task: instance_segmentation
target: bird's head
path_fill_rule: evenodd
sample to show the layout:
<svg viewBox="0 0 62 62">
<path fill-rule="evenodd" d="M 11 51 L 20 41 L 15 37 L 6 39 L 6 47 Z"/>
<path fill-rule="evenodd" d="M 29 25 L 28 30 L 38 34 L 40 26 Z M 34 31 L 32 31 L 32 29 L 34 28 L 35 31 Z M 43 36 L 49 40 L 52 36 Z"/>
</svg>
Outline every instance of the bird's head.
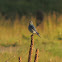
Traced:
<svg viewBox="0 0 62 62">
<path fill-rule="evenodd" d="M 29 21 L 29 24 L 32 25 L 34 23 L 31 21 Z"/>
</svg>

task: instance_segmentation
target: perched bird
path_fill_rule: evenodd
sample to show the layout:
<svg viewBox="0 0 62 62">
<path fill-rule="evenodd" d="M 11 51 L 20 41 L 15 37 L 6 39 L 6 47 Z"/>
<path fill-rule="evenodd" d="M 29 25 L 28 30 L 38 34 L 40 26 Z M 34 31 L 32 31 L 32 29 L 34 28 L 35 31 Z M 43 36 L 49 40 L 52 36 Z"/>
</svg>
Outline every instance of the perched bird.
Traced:
<svg viewBox="0 0 62 62">
<path fill-rule="evenodd" d="M 40 37 L 39 33 L 37 32 L 35 26 L 34 26 L 32 21 L 29 21 L 29 25 L 28 28 L 31 33 L 36 34 Z"/>
</svg>

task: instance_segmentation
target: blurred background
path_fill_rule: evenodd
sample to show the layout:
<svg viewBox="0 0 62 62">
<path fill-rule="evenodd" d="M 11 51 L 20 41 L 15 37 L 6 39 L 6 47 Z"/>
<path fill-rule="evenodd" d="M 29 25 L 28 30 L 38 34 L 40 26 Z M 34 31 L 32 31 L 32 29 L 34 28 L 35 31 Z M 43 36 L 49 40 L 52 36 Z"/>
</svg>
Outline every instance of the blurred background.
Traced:
<svg viewBox="0 0 62 62">
<path fill-rule="evenodd" d="M 29 21 L 32 20 L 37 30 L 40 34 L 41 38 L 39 38 L 35 33 L 34 38 L 34 48 L 32 62 L 33 62 L 34 58 L 35 50 L 37 47 L 39 50 L 39 57 L 38 61 L 41 62 L 62 62 L 62 0 L 0 0 L 0 62 L 6 62 L 4 61 L 13 62 L 18 62 L 18 57 L 21 56 L 22 62 L 27 62 L 28 60 L 29 49 L 31 40 L 31 36 L 32 32 L 31 34 L 28 29 Z"/>
</svg>

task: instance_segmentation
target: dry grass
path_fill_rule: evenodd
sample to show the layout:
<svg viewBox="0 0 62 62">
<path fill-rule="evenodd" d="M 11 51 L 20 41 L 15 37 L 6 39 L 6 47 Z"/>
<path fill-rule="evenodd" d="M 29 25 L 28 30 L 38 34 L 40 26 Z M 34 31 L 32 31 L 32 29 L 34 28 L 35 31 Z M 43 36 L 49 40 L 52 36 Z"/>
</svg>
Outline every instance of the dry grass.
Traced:
<svg viewBox="0 0 62 62">
<path fill-rule="evenodd" d="M 27 26 L 28 28 L 28 24 L 29 20 L 30 19 L 26 18 L 26 16 L 23 16 L 19 22 L 19 20 L 17 16 L 13 24 L 12 23 L 10 19 L 6 21 L 5 19 L 1 18 L 0 21 L 0 62 L 5 62 L 5 61 L 9 59 L 7 58 L 13 57 L 11 60 L 10 58 L 8 62 L 18 62 L 18 57 L 21 56 L 22 62 L 26 62 L 28 61 L 28 57 L 30 42 L 30 37 L 31 33 L 29 32 Z M 36 35 L 34 35 L 34 52 L 35 54 L 35 49 L 38 48 L 39 50 L 39 62 L 56 62 L 54 61 L 58 62 L 62 62 L 62 44 L 61 46 L 62 42 L 62 15 L 60 15 L 57 17 L 55 13 L 55 11 L 52 15 L 50 12 L 47 16 L 46 14 L 45 17 L 42 23 L 37 27 L 36 27 L 38 32 L 40 33 L 41 38 L 40 38 Z M 35 27 L 36 25 L 36 19 L 35 17 L 31 17 L 31 20 L 33 20 Z M 34 54 L 33 56 L 33 61 L 34 59 Z M 15 56 L 15 57 L 12 56 L 16 55 Z"/>
</svg>

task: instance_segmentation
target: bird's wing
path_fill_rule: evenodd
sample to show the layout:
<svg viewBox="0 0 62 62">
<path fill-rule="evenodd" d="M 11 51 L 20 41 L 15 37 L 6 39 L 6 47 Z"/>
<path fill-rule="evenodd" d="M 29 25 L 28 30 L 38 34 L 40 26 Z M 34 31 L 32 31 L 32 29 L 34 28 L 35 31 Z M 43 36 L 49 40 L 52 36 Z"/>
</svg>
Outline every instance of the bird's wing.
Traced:
<svg viewBox="0 0 62 62">
<path fill-rule="evenodd" d="M 35 31 L 36 31 L 36 29 L 34 25 L 30 25 L 30 28 Z"/>
</svg>

